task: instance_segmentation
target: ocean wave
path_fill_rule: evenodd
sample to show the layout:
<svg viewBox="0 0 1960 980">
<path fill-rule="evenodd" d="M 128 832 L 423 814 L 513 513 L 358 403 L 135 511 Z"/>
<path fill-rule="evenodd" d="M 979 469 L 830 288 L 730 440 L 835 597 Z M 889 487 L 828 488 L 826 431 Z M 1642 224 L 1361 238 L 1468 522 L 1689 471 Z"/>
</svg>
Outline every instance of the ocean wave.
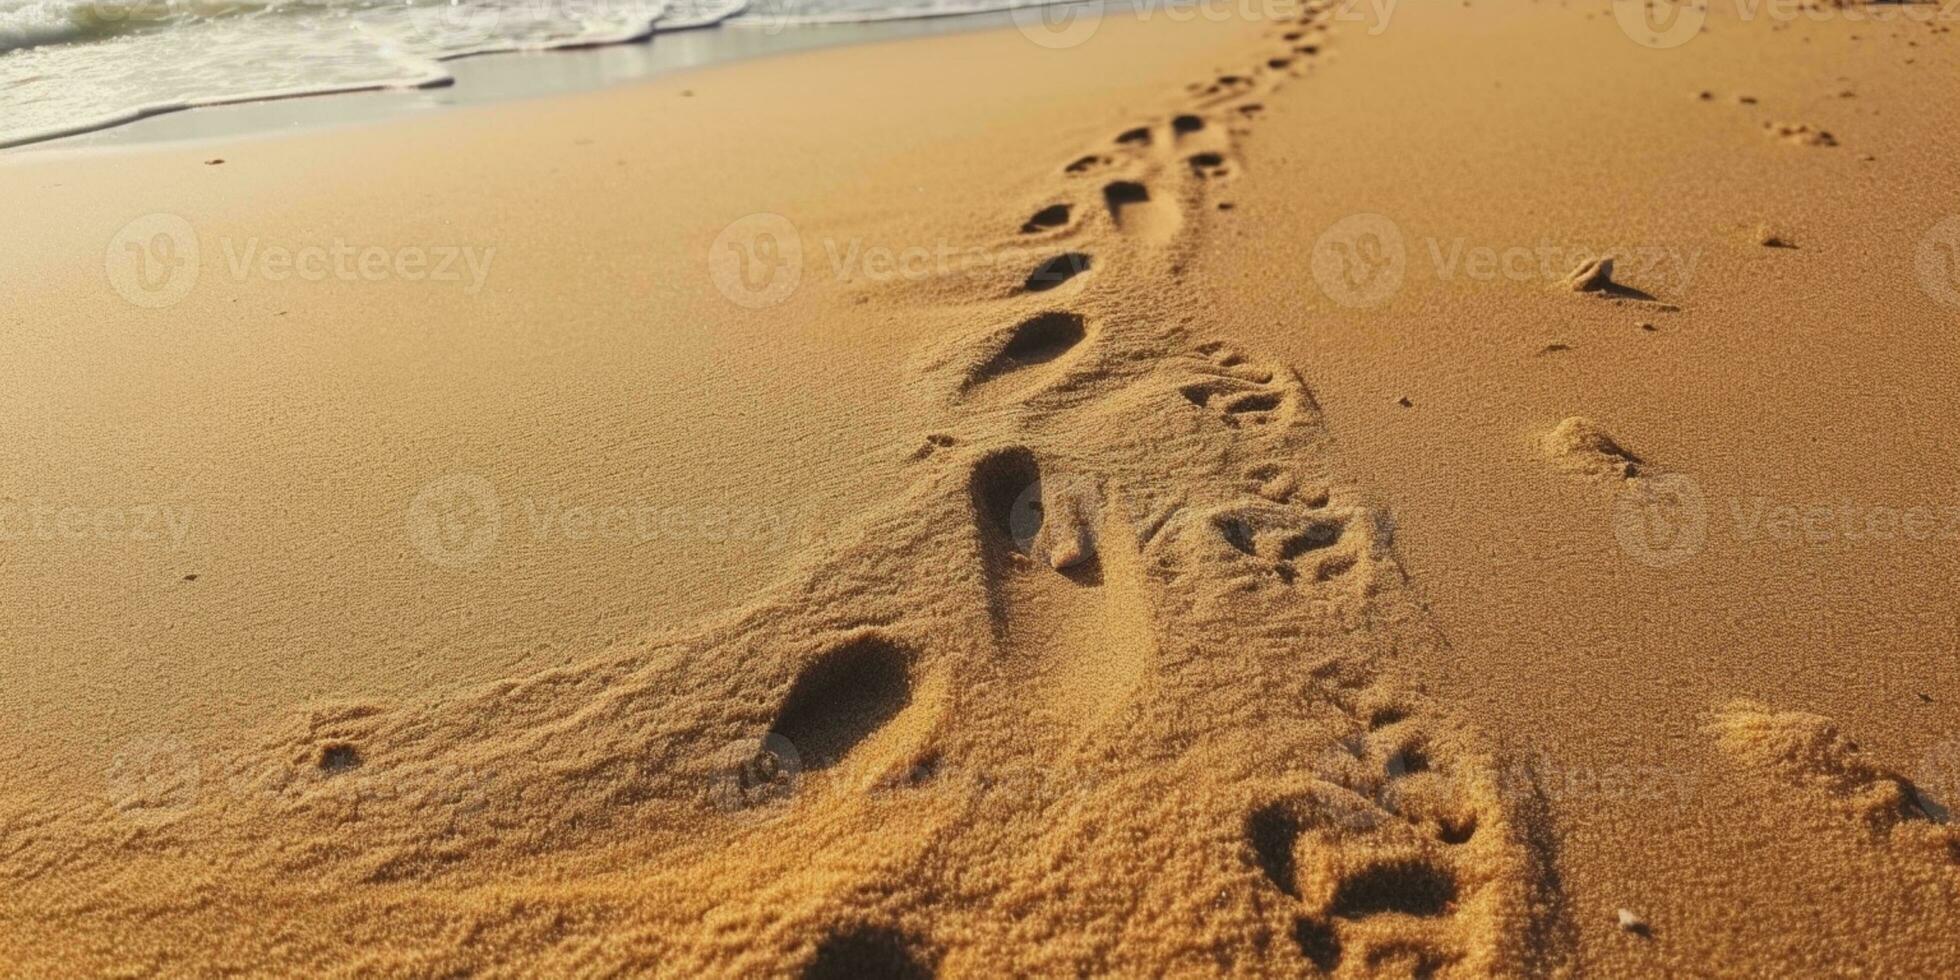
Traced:
<svg viewBox="0 0 1960 980">
<path fill-rule="evenodd" d="M 442 62 L 475 54 L 626 43 L 660 33 L 727 22 L 749 28 L 934 17 L 1041 5 L 1055 0 L 0 0 L 0 148 L 103 128 L 161 112 L 301 95 L 437 85 L 454 80 Z"/>
<path fill-rule="evenodd" d="M 928 0 L 895 4 L 886 0 L 753 0 L 741 14 L 729 19 L 728 26 L 756 29 L 788 26 L 863 23 L 948 17 L 1072 3 L 1080 0 Z"/>
<path fill-rule="evenodd" d="M 204 0 L 0 0 L 0 135 L 0 148 L 111 126 L 167 111 L 304 95 L 442 84 L 452 79 L 442 61 L 487 53 L 610 44 L 640 39 L 659 32 L 704 26 L 741 12 L 747 0 L 281 0 L 247 3 Z"/>
<path fill-rule="evenodd" d="M 0 53 L 44 45 L 80 40 L 106 32 L 103 25 L 91 16 L 91 4 L 65 0 L 0 0 Z"/>
</svg>

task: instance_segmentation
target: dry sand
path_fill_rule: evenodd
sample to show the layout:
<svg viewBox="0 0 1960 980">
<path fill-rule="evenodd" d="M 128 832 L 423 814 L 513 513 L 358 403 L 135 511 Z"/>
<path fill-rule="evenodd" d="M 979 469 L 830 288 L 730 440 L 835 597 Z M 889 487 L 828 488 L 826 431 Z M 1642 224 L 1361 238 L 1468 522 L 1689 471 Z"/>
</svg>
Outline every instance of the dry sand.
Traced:
<svg viewBox="0 0 1960 980">
<path fill-rule="evenodd" d="M 1960 956 L 1960 674 L 1956 616 L 1960 214 L 1960 56 L 1945 22 L 1874 24 L 1837 9 L 1786 20 L 1714 3 L 1704 33 L 1674 48 L 1634 43 L 1605 2 L 1397 6 L 1387 22 L 1322 4 L 1276 18 L 1107 18 L 1084 44 L 1051 49 L 1014 30 L 821 52 L 712 69 L 641 87 L 279 139 L 15 158 L 0 170 L 16 234 L 1 242 L 0 384 L 0 590 L 9 613 L 0 658 L 0 960 L 18 973 L 1302 974 L 1941 974 Z M 344 245 L 392 264 L 310 282 L 264 256 Z M 409 248 L 459 256 L 448 279 L 392 265 Z"/>
</svg>

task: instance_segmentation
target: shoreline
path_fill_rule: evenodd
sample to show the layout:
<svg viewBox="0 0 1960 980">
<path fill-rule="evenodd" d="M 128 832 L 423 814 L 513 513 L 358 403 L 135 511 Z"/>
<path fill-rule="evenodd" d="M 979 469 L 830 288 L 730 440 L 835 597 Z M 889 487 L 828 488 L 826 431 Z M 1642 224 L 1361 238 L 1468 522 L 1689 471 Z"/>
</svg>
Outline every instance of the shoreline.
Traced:
<svg viewBox="0 0 1960 980">
<path fill-rule="evenodd" d="M 1177 0 L 1074 0 L 1021 8 L 899 16 L 879 19 L 766 23 L 743 21 L 741 15 L 715 23 L 650 33 L 644 37 L 542 50 L 471 54 L 440 62 L 448 76 L 397 86 L 275 93 L 234 102 L 158 110 L 72 132 L 0 148 L 0 161 L 34 151 L 76 151 L 293 133 L 439 113 L 451 109 L 569 95 L 635 84 L 675 73 L 721 64 L 838 47 L 892 42 L 1014 27 L 1029 13 L 1097 7 L 1104 15 L 1193 6 Z"/>
</svg>

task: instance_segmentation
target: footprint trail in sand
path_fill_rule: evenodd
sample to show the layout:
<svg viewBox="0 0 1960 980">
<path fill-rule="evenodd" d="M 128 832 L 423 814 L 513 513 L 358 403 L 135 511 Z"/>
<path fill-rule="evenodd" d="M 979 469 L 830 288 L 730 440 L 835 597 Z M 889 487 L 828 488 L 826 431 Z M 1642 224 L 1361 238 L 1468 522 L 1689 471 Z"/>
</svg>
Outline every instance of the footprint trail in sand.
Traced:
<svg viewBox="0 0 1960 980">
<path fill-rule="evenodd" d="M 183 807 L 132 840 L 115 812 L 75 810 L 10 819 L 17 869 L 67 863 L 64 878 L 108 899 L 74 908 L 77 916 L 157 924 L 121 934 L 125 954 L 162 964 L 227 941 L 264 965 L 333 968 L 356 946 L 377 972 L 462 972 L 519 960 L 540 971 L 803 976 L 1247 972 L 1355 976 L 1550 973 L 1568 944 L 1544 818 L 1529 789 L 1503 783 L 1489 745 L 1422 693 L 1421 672 L 1448 650 L 1397 564 L 1387 521 L 1340 474 L 1338 452 L 1298 371 L 1209 335 L 1202 306 L 1176 271 L 1217 215 L 1217 192 L 1247 174 L 1234 144 L 1276 87 L 1306 76 L 1330 41 L 1331 5 L 1317 1 L 1277 28 L 1250 68 L 1201 80 L 1052 172 L 1048 196 L 1000 223 L 1010 243 L 1053 249 L 1020 279 L 953 287 L 916 311 L 938 338 L 913 359 L 907 389 L 925 408 L 909 488 L 840 530 L 781 587 L 732 613 L 585 661 L 423 706 L 329 705 L 299 716 L 234 777 L 246 792 Z M 171 878 L 188 854 L 248 901 L 309 909 L 315 928 L 269 950 L 241 923 L 190 913 L 202 884 Z"/>
</svg>

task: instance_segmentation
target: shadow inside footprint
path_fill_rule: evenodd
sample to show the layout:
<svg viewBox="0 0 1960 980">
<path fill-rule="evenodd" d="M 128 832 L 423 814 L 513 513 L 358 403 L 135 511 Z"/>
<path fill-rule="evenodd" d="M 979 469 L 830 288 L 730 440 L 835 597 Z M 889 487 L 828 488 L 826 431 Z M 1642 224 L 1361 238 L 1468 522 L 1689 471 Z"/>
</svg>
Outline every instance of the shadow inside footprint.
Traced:
<svg viewBox="0 0 1960 980">
<path fill-rule="evenodd" d="M 1279 802 L 1256 810 L 1247 820 L 1246 834 L 1258 865 L 1270 880 L 1286 894 L 1298 897 L 1293 849 L 1302 829 L 1298 820 Z"/>
<path fill-rule="evenodd" d="M 1338 918 L 1357 919 L 1387 913 L 1396 913 L 1420 917 L 1436 917 L 1449 911 L 1457 896 L 1457 883 L 1445 871 L 1418 860 L 1404 860 L 1374 866 L 1340 882 L 1329 905 L 1329 912 Z"/>
<path fill-rule="evenodd" d="M 1023 234 L 1034 234 L 1048 229 L 1065 225 L 1069 218 L 1071 211 L 1070 205 L 1063 203 L 1048 206 L 1034 213 L 1024 224 L 1021 229 Z"/>
<path fill-rule="evenodd" d="M 1145 204 L 1151 200 L 1148 190 L 1143 184 L 1131 181 L 1115 181 L 1105 186 L 1103 193 L 1108 212 L 1120 227 L 1123 222 L 1122 212 L 1126 206 Z"/>
<path fill-rule="evenodd" d="M 981 372 L 982 377 L 994 376 L 1014 369 L 1048 362 L 1060 357 L 1082 341 L 1086 335 L 1083 317 L 1076 314 L 1063 312 L 1046 312 L 1038 315 L 1017 325 L 1006 344 Z"/>
<path fill-rule="evenodd" d="M 970 491 L 984 534 L 992 543 L 987 549 L 990 558 L 999 559 L 1010 551 L 1026 551 L 1043 525 L 1041 472 L 1034 455 L 1024 447 L 1012 447 L 989 455 L 976 465 L 970 479 Z"/>
<path fill-rule="evenodd" d="M 362 762 L 359 752 L 354 746 L 343 743 L 336 743 L 327 746 L 322 750 L 318 762 L 319 769 L 330 775 L 346 772 L 358 768 Z"/>
<path fill-rule="evenodd" d="M 1332 972 L 1339 965 L 1342 951 L 1339 937 L 1330 925 L 1305 918 L 1296 920 L 1292 938 L 1303 955 L 1317 968 L 1323 972 Z"/>
<path fill-rule="evenodd" d="M 1054 288 L 1066 282 L 1090 268 L 1091 258 L 1086 253 L 1070 252 L 1046 260 L 1033 271 L 1026 280 L 1024 287 L 1028 292 L 1043 292 Z"/>
<path fill-rule="evenodd" d="M 797 677 L 770 731 L 788 740 L 795 749 L 803 768 L 814 772 L 839 762 L 851 749 L 885 725 L 910 702 L 911 688 L 906 654 L 887 641 L 869 636 L 846 644 L 820 657 Z"/>
<path fill-rule="evenodd" d="M 935 972 L 913 951 L 916 944 L 897 931 L 877 926 L 858 926 L 826 937 L 819 945 L 813 958 L 801 973 L 803 980 L 886 980 L 928 980 Z"/>
</svg>

